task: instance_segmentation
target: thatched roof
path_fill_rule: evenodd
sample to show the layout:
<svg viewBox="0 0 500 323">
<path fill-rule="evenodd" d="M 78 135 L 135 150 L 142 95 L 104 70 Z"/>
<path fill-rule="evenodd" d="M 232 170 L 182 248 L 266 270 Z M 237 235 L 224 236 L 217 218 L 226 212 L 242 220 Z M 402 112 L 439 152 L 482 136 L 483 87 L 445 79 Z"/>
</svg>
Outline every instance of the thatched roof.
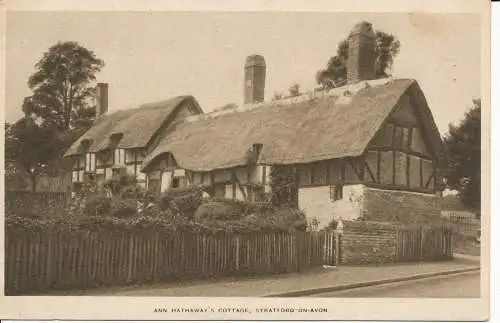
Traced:
<svg viewBox="0 0 500 323">
<path fill-rule="evenodd" d="M 145 147 L 162 125 L 167 122 L 181 104 L 187 100 L 191 100 L 198 109 L 200 114 L 202 112 L 196 100 L 191 96 L 178 96 L 164 101 L 144 104 L 137 108 L 117 111 L 113 113 L 104 115 L 98 118 L 93 126 L 70 147 L 64 156 L 70 156 L 80 154 L 82 150 L 82 143 L 89 142 L 88 152 L 97 152 L 108 147 L 111 139 L 111 135 L 119 135 L 121 138 L 118 143 L 117 148 L 130 148 Z"/>
<path fill-rule="evenodd" d="M 240 166 L 248 164 L 248 152 L 253 144 L 263 144 L 262 149 L 257 161 L 261 164 L 296 164 L 361 155 L 380 127 L 396 106 L 405 92 L 418 97 L 418 112 L 434 143 L 435 152 L 440 153 L 441 141 L 439 133 L 423 96 L 417 82 L 411 79 L 393 80 L 366 82 L 365 86 L 358 87 L 351 97 L 330 95 L 289 103 L 278 102 L 263 103 L 254 108 L 244 111 L 228 113 L 213 117 L 200 118 L 195 121 L 186 121 L 175 126 L 146 159 L 143 164 L 143 171 L 148 171 L 148 166 L 152 165 L 154 160 L 164 153 L 171 153 L 180 167 L 195 171 L 206 171 Z M 348 88 L 336 90 L 345 94 Z"/>
</svg>

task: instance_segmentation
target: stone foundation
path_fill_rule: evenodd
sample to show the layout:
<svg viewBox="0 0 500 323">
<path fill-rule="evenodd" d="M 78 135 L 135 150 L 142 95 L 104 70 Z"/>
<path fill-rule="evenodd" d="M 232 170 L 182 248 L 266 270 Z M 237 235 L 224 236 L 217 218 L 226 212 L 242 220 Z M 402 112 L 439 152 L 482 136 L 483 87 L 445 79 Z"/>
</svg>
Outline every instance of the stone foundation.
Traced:
<svg viewBox="0 0 500 323">
<path fill-rule="evenodd" d="M 344 221 L 344 232 L 341 239 L 341 256 L 340 258 L 341 264 L 351 265 L 366 264 L 376 264 L 391 263 L 395 262 L 397 231 L 396 225 L 388 223 L 357 221 Z"/>
<path fill-rule="evenodd" d="M 440 203 L 437 195 L 393 190 L 389 190 L 367 187 L 364 185 L 343 185 L 343 199 L 336 201 L 332 201 L 330 195 L 330 186 L 307 187 L 299 189 L 299 208 L 304 211 L 309 220 L 315 219 L 319 221 L 319 227 L 321 228 L 327 225 L 333 219 L 341 219 L 345 221 L 360 220 L 382 222 L 399 222 L 408 224 L 417 223 L 431 223 L 440 220 Z"/>
<path fill-rule="evenodd" d="M 387 190 L 365 187 L 364 189 L 362 211 L 362 219 L 366 221 L 393 222 L 400 222 L 408 224 L 415 223 L 431 223 L 440 219 L 440 202 L 438 196 L 434 194 L 427 194 L 404 191 Z"/>
</svg>

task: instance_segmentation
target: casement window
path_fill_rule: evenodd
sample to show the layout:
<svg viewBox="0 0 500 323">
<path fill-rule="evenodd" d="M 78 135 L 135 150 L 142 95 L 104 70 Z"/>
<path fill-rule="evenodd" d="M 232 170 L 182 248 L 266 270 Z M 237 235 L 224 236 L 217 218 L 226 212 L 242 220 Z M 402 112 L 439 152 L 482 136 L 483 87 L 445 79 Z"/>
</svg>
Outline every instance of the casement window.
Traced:
<svg viewBox="0 0 500 323">
<path fill-rule="evenodd" d="M 123 149 L 115 149 L 114 154 L 114 163 L 118 165 L 125 165 L 126 160 L 125 155 L 125 150 Z"/>
<path fill-rule="evenodd" d="M 312 164 L 311 171 L 311 175 L 312 179 L 311 181 L 313 185 L 326 185 L 327 181 L 327 164 L 322 162 L 323 163 L 320 163 Z"/>
<path fill-rule="evenodd" d="M 95 153 L 87 153 L 85 156 L 85 171 L 89 172 L 94 171 L 95 171 L 96 167 L 96 157 Z"/>
<path fill-rule="evenodd" d="M 331 185 L 330 188 L 330 200 L 333 202 L 343 199 L 343 185 Z"/>
<path fill-rule="evenodd" d="M 86 169 L 85 164 L 86 166 L 86 155 L 81 155 L 76 157 L 73 164 L 72 181 L 76 183 L 77 182 L 83 182 L 84 180 L 84 173 Z"/>
<path fill-rule="evenodd" d="M 393 147 L 397 150 L 402 150 L 407 151 L 411 148 L 409 147 L 410 139 L 410 128 L 406 127 L 399 126 L 395 126 L 394 131 L 394 136 Z"/>
<path fill-rule="evenodd" d="M 236 198 L 235 197 L 234 183 L 229 183 L 225 185 L 225 198 L 232 199 Z"/>
<path fill-rule="evenodd" d="M 178 177 L 173 177 L 171 184 L 171 187 L 174 188 L 179 188 L 180 186 L 180 178 Z"/>
<path fill-rule="evenodd" d="M 310 165 L 304 165 L 299 168 L 299 182 L 301 186 L 307 186 L 311 185 L 311 169 Z"/>
</svg>

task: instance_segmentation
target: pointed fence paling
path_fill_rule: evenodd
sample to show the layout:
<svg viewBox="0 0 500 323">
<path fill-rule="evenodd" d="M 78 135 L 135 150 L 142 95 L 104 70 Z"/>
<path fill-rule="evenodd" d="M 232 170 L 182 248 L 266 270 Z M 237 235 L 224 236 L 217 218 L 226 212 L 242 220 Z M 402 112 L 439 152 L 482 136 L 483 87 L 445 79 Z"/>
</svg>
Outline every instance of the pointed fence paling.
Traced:
<svg viewBox="0 0 500 323">
<path fill-rule="evenodd" d="M 437 227 L 420 227 L 408 229 L 398 229 L 397 236 L 395 258 L 395 262 L 429 261 L 432 261 L 450 259 L 453 257 L 453 234 L 452 229 L 444 226 Z"/>
<path fill-rule="evenodd" d="M 297 272 L 323 265 L 325 260 L 325 241 L 332 241 L 327 232 L 258 232 L 243 234 L 222 233 L 210 234 L 143 232 L 114 233 L 110 232 L 43 232 L 23 233 L 17 232 L 13 234 L 6 234 L 5 259 L 5 291 L 7 295 L 23 294 L 57 288 L 86 288 L 98 285 L 119 285 L 137 282 L 160 281 L 173 280 L 184 277 L 202 277 L 235 275 Z"/>
<path fill-rule="evenodd" d="M 342 239 L 333 231 L 312 232 L 257 232 L 242 234 L 225 233 L 209 234 L 199 234 L 180 232 L 20 232 L 5 235 L 5 295 L 16 295 L 37 292 L 57 288 L 87 288 L 99 285 L 120 285 L 153 281 L 167 281 L 182 278 L 199 278 L 217 276 L 271 274 L 299 272 L 324 265 L 350 264 L 349 256 L 344 257 Z M 397 228 L 393 262 L 433 261 L 453 258 L 452 230 L 444 227 L 430 228 Z M 355 244 L 350 253 L 357 253 Z M 358 231 L 357 236 L 366 234 Z"/>
</svg>

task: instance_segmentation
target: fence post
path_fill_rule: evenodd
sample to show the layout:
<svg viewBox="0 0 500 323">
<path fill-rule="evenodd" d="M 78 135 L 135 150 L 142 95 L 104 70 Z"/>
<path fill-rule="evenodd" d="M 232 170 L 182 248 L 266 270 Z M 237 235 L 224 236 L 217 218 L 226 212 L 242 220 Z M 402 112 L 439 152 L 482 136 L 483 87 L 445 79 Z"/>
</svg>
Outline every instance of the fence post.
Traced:
<svg viewBox="0 0 500 323">
<path fill-rule="evenodd" d="M 236 255 L 236 271 L 239 271 L 240 267 L 240 236 L 236 236 L 236 249 L 235 247 Z"/>
<path fill-rule="evenodd" d="M 424 242 L 425 230 L 422 226 L 419 231 L 420 231 L 420 255 L 419 260 L 421 261 L 423 260 L 424 252 L 423 254 Z"/>
<path fill-rule="evenodd" d="M 134 235 L 130 233 L 129 238 L 130 242 L 129 247 L 129 254 L 128 271 L 127 280 L 129 283 L 132 279 L 132 270 L 134 255 L 133 253 L 134 249 Z"/>
<path fill-rule="evenodd" d="M 334 233 L 335 241 L 335 250 L 334 254 L 335 260 L 335 266 L 339 266 L 341 261 L 341 233 L 337 232 Z"/>
</svg>

